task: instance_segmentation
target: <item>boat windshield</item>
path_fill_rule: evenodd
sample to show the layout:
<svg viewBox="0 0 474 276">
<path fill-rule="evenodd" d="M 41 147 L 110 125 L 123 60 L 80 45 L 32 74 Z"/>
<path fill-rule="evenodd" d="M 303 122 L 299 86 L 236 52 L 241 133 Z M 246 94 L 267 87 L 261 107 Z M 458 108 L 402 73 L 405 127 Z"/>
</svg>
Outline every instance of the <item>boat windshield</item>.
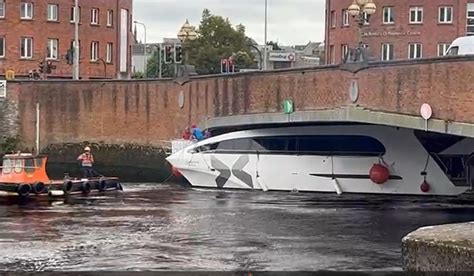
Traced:
<svg viewBox="0 0 474 276">
<path fill-rule="evenodd" d="M 4 159 L 2 165 L 2 170 L 3 174 L 10 174 L 12 172 L 13 168 L 13 163 L 11 159 Z"/>
</svg>

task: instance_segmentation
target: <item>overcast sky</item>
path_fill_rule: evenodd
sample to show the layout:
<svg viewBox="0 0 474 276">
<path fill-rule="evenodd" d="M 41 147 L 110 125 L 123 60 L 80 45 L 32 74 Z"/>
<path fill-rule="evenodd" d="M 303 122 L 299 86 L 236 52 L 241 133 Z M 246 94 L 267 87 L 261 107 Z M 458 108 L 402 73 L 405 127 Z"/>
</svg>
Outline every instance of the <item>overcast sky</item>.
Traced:
<svg viewBox="0 0 474 276">
<path fill-rule="evenodd" d="M 179 29 L 187 18 L 194 27 L 199 25 L 203 9 L 209 8 L 212 14 L 228 17 L 234 26 L 241 23 L 246 27 L 246 33 L 260 44 L 264 42 L 264 12 L 265 0 L 134 0 L 134 19 L 145 24 L 147 28 L 147 42 L 161 42 L 163 37 L 175 37 Z M 268 0 L 268 40 L 279 41 L 280 45 L 286 45 L 305 44 L 309 41 L 324 41 L 324 6 L 325 0 Z M 143 41 L 144 35 L 142 26 L 137 25 L 138 39 Z"/>
</svg>

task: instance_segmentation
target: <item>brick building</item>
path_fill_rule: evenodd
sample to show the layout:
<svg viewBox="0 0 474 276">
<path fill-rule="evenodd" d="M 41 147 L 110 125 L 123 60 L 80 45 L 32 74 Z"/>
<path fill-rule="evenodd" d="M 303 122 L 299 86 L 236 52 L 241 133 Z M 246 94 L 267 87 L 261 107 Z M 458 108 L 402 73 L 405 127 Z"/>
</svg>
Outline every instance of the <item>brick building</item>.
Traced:
<svg viewBox="0 0 474 276">
<path fill-rule="evenodd" d="M 74 44 L 75 21 L 74 16 L 74 0 L 0 0 L 0 76 L 4 75 L 7 70 L 14 70 L 17 78 L 25 77 L 33 70 L 38 70 L 40 62 L 45 60 L 50 61 L 57 67 L 47 78 L 71 78 L 73 67 L 67 62 L 66 55 L 68 51 Z M 133 0 L 79 0 L 79 30 L 80 78 L 129 78 L 131 69 L 132 19 Z"/>
<path fill-rule="evenodd" d="M 374 60 L 387 60 L 420 58 L 442 56 L 451 42 L 459 36 L 474 35 L 474 0 L 373 0 L 377 7 L 376 12 L 369 19 L 360 30 L 360 36 L 362 44 L 368 47 L 369 57 Z M 355 48 L 359 41 L 359 29 L 356 19 L 349 15 L 347 8 L 352 4 L 354 0 L 326 0 L 326 59 L 328 64 L 335 64 L 340 63 L 349 48 Z"/>
</svg>

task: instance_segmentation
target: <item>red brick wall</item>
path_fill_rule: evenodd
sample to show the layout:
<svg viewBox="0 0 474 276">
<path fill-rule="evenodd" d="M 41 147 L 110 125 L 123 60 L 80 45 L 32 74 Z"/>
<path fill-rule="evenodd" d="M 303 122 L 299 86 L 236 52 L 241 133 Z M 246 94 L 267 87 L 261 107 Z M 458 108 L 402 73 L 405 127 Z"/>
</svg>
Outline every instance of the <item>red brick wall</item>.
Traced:
<svg viewBox="0 0 474 276">
<path fill-rule="evenodd" d="M 370 19 L 370 24 L 363 27 L 362 32 L 384 33 L 385 32 L 410 32 L 415 33 L 419 31 L 420 35 L 386 36 L 363 37 L 362 41 L 370 47 L 370 56 L 377 60 L 381 59 L 382 43 L 390 43 L 394 45 L 394 59 L 408 59 L 408 43 L 421 43 L 423 46 L 423 57 L 434 57 L 438 56 L 438 43 L 450 43 L 457 37 L 466 35 L 466 8 L 468 2 L 474 2 L 474 0 L 420 0 L 416 1 L 402 0 L 373 0 L 377 7 L 377 11 Z M 335 11 L 336 15 L 336 27 L 332 29 L 331 24 L 326 24 L 326 59 L 329 64 L 330 46 L 333 45 L 335 49 L 335 58 L 336 64 L 340 63 L 342 59 L 342 53 L 341 48 L 344 43 L 353 48 L 357 46 L 358 40 L 358 29 L 357 24 L 354 18 L 350 17 L 350 22 L 349 27 L 342 26 L 342 10 L 347 8 L 354 0 L 327 0 L 328 14 L 330 15 L 331 11 Z M 453 24 L 438 24 L 438 12 L 439 6 L 453 6 Z M 419 6 L 423 7 L 423 24 L 409 24 L 409 11 L 411 6 Z M 390 6 L 394 7 L 394 24 L 383 24 L 382 15 L 384 6 Z M 327 20 L 330 20 L 330 16 L 327 16 Z"/>
<path fill-rule="evenodd" d="M 130 143 L 159 145 L 161 141 L 179 137 L 182 130 L 190 124 L 205 121 L 207 117 L 272 112 L 282 112 L 282 100 L 294 99 L 296 111 L 332 109 L 353 104 L 349 96 L 351 79 L 357 80 L 360 92 L 357 105 L 373 110 L 419 116 L 420 106 L 426 102 L 432 106 L 434 117 L 451 121 L 474 123 L 474 58 L 448 58 L 427 60 L 371 64 L 367 69 L 354 73 L 335 67 L 293 70 L 277 72 L 249 73 L 225 77 L 213 77 L 197 78 L 182 86 L 170 81 L 110 81 L 106 82 L 92 81 L 68 82 L 9 82 L 8 87 L 8 98 L 18 103 L 21 136 L 28 145 L 34 145 L 35 129 L 35 102 L 41 103 L 41 144 L 90 141 L 112 144 Z M 179 104 L 179 96 L 182 92 L 184 102 L 183 108 Z"/>
<path fill-rule="evenodd" d="M 13 69 L 17 75 L 27 75 L 30 70 L 37 69 L 40 61 L 46 58 L 46 50 L 48 38 L 59 39 L 58 60 L 53 61 L 57 68 L 51 75 L 55 76 L 72 77 L 72 66 L 67 64 L 64 57 L 74 38 L 74 24 L 70 23 L 71 9 L 75 2 L 71 0 L 36 0 L 34 1 L 25 1 L 34 3 L 34 11 L 33 20 L 20 20 L 20 1 L 6 1 L 6 15 L 4 19 L 0 19 L 0 36 L 5 36 L 7 49 L 5 58 L 0 58 L 0 75 L 4 74 L 6 70 Z M 104 77 L 104 67 L 102 63 L 90 61 L 90 45 L 92 41 L 99 41 L 99 56 L 105 60 L 107 43 L 113 43 L 113 58 L 111 63 L 107 64 L 107 77 L 112 78 L 117 76 L 119 60 L 120 8 L 128 9 L 131 15 L 133 11 L 132 0 L 81 0 L 79 4 L 81 9 L 80 34 L 81 56 L 80 65 L 81 77 L 85 78 L 94 77 Z M 33 37 L 33 58 L 26 60 L 20 59 L 20 41 L 22 37 Z M 47 22 L 47 4 L 59 4 L 59 22 Z M 95 26 L 91 24 L 91 8 L 99 8 L 99 25 Z M 113 26 L 107 28 L 107 10 L 112 10 L 114 15 Z M 129 72 L 131 67 L 131 59 L 130 48 L 128 58 Z M 132 39 L 132 30 L 130 26 L 129 33 L 129 45 Z M 129 17 L 130 25 L 132 25 L 132 21 Z"/>
</svg>

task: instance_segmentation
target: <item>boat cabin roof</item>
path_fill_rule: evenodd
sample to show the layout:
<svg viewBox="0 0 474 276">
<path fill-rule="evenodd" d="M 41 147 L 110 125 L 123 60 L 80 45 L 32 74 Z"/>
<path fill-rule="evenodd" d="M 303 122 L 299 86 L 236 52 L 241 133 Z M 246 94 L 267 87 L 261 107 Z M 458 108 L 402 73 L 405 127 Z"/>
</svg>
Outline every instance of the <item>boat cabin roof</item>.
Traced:
<svg viewBox="0 0 474 276">
<path fill-rule="evenodd" d="M 47 156 L 43 155 L 34 155 L 30 153 L 21 153 L 19 154 L 7 154 L 3 156 L 3 159 L 24 159 L 39 158 L 43 158 Z"/>
</svg>

